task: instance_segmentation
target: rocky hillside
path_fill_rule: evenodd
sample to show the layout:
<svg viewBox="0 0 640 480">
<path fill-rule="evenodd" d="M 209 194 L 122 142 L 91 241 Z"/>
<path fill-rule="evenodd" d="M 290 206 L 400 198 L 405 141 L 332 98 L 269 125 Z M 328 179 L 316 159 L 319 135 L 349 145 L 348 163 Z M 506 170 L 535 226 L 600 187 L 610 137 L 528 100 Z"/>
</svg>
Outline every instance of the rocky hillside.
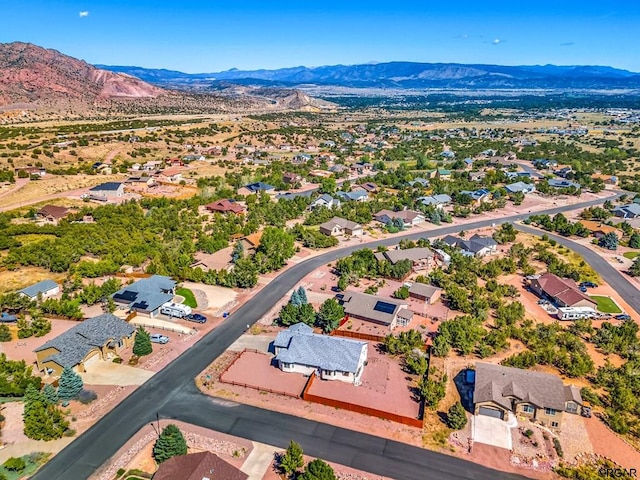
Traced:
<svg viewBox="0 0 640 480">
<path fill-rule="evenodd" d="M 51 49 L 47 49 L 26 43 L 15 42 L 0 45 L 0 106 L 28 103 L 38 105 L 51 105 L 57 101 L 68 102 L 72 101 L 90 105 L 106 100 L 118 98 L 154 98 L 164 94 L 165 90 L 123 73 L 116 73 L 99 69 L 81 60 L 73 58 Z"/>
</svg>

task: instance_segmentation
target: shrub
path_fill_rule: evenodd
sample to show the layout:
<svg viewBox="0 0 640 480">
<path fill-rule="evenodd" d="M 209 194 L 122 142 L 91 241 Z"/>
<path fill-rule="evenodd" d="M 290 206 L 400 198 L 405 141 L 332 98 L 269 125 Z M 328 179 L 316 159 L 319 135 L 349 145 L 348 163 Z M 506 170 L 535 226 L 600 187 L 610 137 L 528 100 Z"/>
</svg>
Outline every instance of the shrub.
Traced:
<svg viewBox="0 0 640 480">
<path fill-rule="evenodd" d="M 121 357 L 115 357 L 112 361 L 112 362 L 117 364 L 121 364 L 123 361 Z"/>
<path fill-rule="evenodd" d="M 82 404 L 89 404 L 97 399 L 97 395 L 95 391 L 83 389 L 78 395 L 77 398 Z"/>
<path fill-rule="evenodd" d="M 553 440 L 554 449 L 555 449 L 558 456 L 562 458 L 563 456 L 563 452 L 559 439 L 554 437 Z"/>
<path fill-rule="evenodd" d="M 3 467 L 7 470 L 14 472 L 22 472 L 26 467 L 25 461 L 21 458 L 16 457 L 12 457 L 3 463 Z"/>
<path fill-rule="evenodd" d="M 454 429 L 459 430 L 465 427 L 467 423 L 467 417 L 464 408 L 460 402 L 455 402 L 448 411 L 446 421 L 448 427 Z"/>
<path fill-rule="evenodd" d="M 153 456 L 158 463 L 161 463 L 175 456 L 187 454 L 187 444 L 181 432 L 176 425 L 171 424 L 164 428 L 155 444 L 153 448 Z"/>
<path fill-rule="evenodd" d="M 533 430 L 529 429 L 528 429 L 523 432 L 523 434 L 524 436 L 530 439 L 533 435 L 534 434 Z"/>
</svg>

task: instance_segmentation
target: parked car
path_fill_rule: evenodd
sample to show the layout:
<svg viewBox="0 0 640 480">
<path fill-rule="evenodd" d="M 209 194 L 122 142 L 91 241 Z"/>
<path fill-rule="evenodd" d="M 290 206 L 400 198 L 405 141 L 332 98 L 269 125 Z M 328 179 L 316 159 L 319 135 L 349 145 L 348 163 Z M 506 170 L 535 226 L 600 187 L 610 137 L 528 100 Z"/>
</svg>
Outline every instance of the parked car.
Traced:
<svg viewBox="0 0 640 480">
<path fill-rule="evenodd" d="M 588 281 L 587 281 L 580 283 L 580 287 L 592 288 L 596 288 L 598 286 L 596 283 Z"/>
<path fill-rule="evenodd" d="M 187 316 L 186 317 L 187 320 L 190 321 L 203 324 L 204 323 L 206 323 L 207 319 L 207 317 L 201 314 L 195 313 L 194 313 Z"/>
<path fill-rule="evenodd" d="M 585 402 L 582 407 L 581 410 L 581 416 L 585 417 L 586 418 L 591 418 L 592 414 L 592 411 L 591 406 L 590 406 Z"/>
<path fill-rule="evenodd" d="M 584 293 L 585 292 L 587 292 L 587 287 L 585 286 L 581 286 L 580 285 L 579 290 Z"/>
<path fill-rule="evenodd" d="M 169 341 L 169 337 L 166 336 L 161 334 L 153 334 L 149 336 L 152 343 L 167 344 Z"/>
<path fill-rule="evenodd" d="M 630 320 L 631 318 L 631 316 L 627 314 L 618 314 L 620 315 L 616 315 L 615 318 L 617 320 Z"/>
</svg>

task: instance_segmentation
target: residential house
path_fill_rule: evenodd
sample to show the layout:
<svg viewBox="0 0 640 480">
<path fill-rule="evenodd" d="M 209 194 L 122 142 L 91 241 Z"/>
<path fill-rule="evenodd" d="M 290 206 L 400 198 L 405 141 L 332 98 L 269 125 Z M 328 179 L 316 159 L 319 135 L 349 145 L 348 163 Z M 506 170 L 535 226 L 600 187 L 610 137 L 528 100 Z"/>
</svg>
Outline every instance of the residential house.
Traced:
<svg viewBox="0 0 640 480">
<path fill-rule="evenodd" d="M 161 306 L 172 301 L 175 294 L 176 282 L 169 277 L 158 275 L 152 275 L 151 277 L 145 278 L 125 286 L 112 295 L 114 302 L 123 308 L 153 317 L 159 314 Z"/>
<path fill-rule="evenodd" d="M 581 185 L 578 183 L 569 180 L 563 179 L 549 179 L 548 182 L 549 187 L 554 188 L 571 188 L 580 189 Z"/>
<path fill-rule="evenodd" d="M 340 337 L 314 334 L 312 328 L 302 323 L 298 323 L 278 333 L 273 343 L 278 367 L 285 372 L 300 373 L 306 375 L 317 374 L 322 380 L 335 380 L 360 385 L 368 353 L 368 346 L 367 342 L 353 340 Z"/>
<path fill-rule="evenodd" d="M 117 182 L 108 182 L 92 187 L 89 191 L 90 197 L 98 199 L 106 199 L 116 197 L 116 198 L 124 196 L 124 184 Z"/>
<path fill-rule="evenodd" d="M 504 171 L 505 175 L 507 179 L 512 180 L 520 178 L 531 178 L 532 176 L 531 172 L 523 171 Z"/>
<path fill-rule="evenodd" d="M 633 218 L 640 217 L 640 204 L 634 203 L 629 204 L 625 205 L 614 208 L 612 212 L 616 217 L 625 218 L 625 219 L 629 218 Z"/>
<path fill-rule="evenodd" d="M 245 208 L 234 200 L 232 199 L 221 199 L 205 205 L 205 209 L 213 213 L 228 213 L 241 214 L 245 212 Z"/>
<path fill-rule="evenodd" d="M 17 293 L 32 300 L 36 300 L 39 296 L 43 299 L 51 297 L 56 295 L 60 292 L 60 288 L 59 284 L 52 280 L 44 280 L 18 291 Z"/>
<path fill-rule="evenodd" d="M 249 476 L 237 468 L 222 459 L 215 454 L 208 451 L 175 456 L 161 463 L 153 476 L 153 480 L 248 480 Z"/>
<path fill-rule="evenodd" d="M 263 231 L 258 231 L 258 232 L 248 235 L 244 237 L 239 240 L 243 247 L 244 257 L 255 254 L 260 245 L 262 234 L 263 236 Z"/>
<path fill-rule="evenodd" d="M 422 283 L 414 282 L 409 289 L 409 297 L 412 298 L 423 301 L 428 304 L 433 304 L 439 300 L 442 294 L 442 289 L 434 286 L 428 285 Z"/>
<path fill-rule="evenodd" d="M 182 168 L 177 166 L 173 166 L 165 169 L 162 171 L 160 176 L 163 180 L 175 183 L 179 182 L 183 179 L 182 174 Z"/>
<path fill-rule="evenodd" d="M 314 194 L 314 190 L 306 190 L 308 191 L 294 192 L 287 192 L 281 193 L 276 195 L 276 200 L 284 199 L 285 200 L 293 200 L 297 198 L 310 198 Z"/>
<path fill-rule="evenodd" d="M 329 172 L 339 174 L 347 170 L 347 167 L 345 165 L 341 164 L 337 164 L 330 166 L 328 169 Z"/>
<path fill-rule="evenodd" d="M 334 198 L 328 194 L 322 194 L 316 199 L 311 203 L 310 208 L 313 209 L 321 207 L 325 207 L 330 209 L 335 208 L 339 208 L 341 204 L 341 200 Z"/>
<path fill-rule="evenodd" d="M 270 193 L 274 191 L 275 187 L 272 186 L 263 182 L 257 182 L 250 184 L 246 185 L 240 188 L 237 193 L 244 196 L 255 194 L 262 192 Z"/>
<path fill-rule="evenodd" d="M 508 193 L 517 193 L 521 192 L 525 194 L 531 193 L 535 191 L 535 185 L 520 181 L 511 184 L 505 185 L 505 189 L 506 189 Z"/>
<path fill-rule="evenodd" d="M 69 212 L 69 209 L 65 207 L 50 205 L 45 205 L 36 213 L 36 217 L 42 220 L 47 223 L 57 225 L 59 221 L 67 216 Z"/>
<path fill-rule="evenodd" d="M 343 294 L 342 303 L 347 318 L 353 318 L 385 326 L 392 330 L 398 326 L 408 326 L 413 318 L 413 313 L 408 308 L 408 303 L 392 299 L 383 298 L 373 295 L 357 292 L 348 291 Z"/>
<path fill-rule="evenodd" d="M 451 171 L 446 169 L 441 168 L 436 170 L 436 177 L 442 180 L 450 180 L 452 175 Z"/>
<path fill-rule="evenodd" d="M 580 414 L 582 406 L 582 399 L 578 388 L 571 386 L 565 386 L 560 378 L 556 375 L 487 363 L 477 362 L 475 372 L 475 386 L 473 395 L 474 415 L 484 415 L 506 420 L 512 415 L 519 417 L 525 417 L 542 425 L 555 430 L 561 429 L 564 413 Z"/>
<path fill-rule="evenodd" d="M 491 200 L 491 192 L 486 189 L 480 189 L 475 191 L 468 191 L 464 190 L 459 192 L 460 195 L 468 195 L 471 199 L 471 205 L 475 207 L 479 206 L 483 203 L 487 202 Z"/>
<path fill-rule="evenodd" d="M 579 223 L 592 234 L 595 238 L 600 239 L 605 235 L 611 233 L 617 234 L 618 238 L 622 238 L 623 232 L 619 229 L 612 226 L 607 225 L 600 223 L 602 222 L 594 221 L 580 220 Z"/>
<path fill-rule="evenodd" d="M 363 227 L 359 224 L 339 217 L 335 217 L 330 220 L 320 225 L 319 230 L 322 234 L 329 236 L 335 236 L 348 235 L 359 236 L 363 234 Z"/>
<path fill-rule="evenodd" d="M 530 280 L 530 289 L 542 298 L 548 298 L 554 301 L 558 307 L 587 307 L 596 308 L 597 302 L 579 290 L 577 285 L 572 279 L 563 279 L 551 273 L 546 273 L 538 277 Z"/>
<path fill-rule="evenodd" d="M 20 168 L 15 168 L 15 172 L 19 177 L 20 172 L 24 172 L 28 174 L 28 176 L 35 176 L 44 177 L 46 174 L 46 169 L 42 167 L 18 167 Z"/>
<path fill-rule="evenodd" d="M 377 192 L 378 191 L 378 187 L 375 183 L 371 182 L 365 182 L 358 185 L 355 185 L 352 187 L 352 191 L 358 191 L 362 190 L 366 192 L 373 193 Z"/>
<path fill-rule="evenodd" d="M 473 172 L 469 173 L 469 177 L 470 181 L 477 182 L 483 180 L 486 176 L 486 172 L 484 171 L 476 171 L 478 172 Z"/>
<path fill-rule="evenodd" d="M 343 201 L 348 201 L 365 202 L 369 200 L 369 195 L 367 191 L 363 190 L 355 190 L 357 191 L 344 192 L 340 191 L 336 193 L 337 198 L 338 197 Z"/>
<path fill-rule="evenodd" d="M 474 160 L 471 158 L 465 158 L 463 162 L 465 167 L 465 169 L 469 170 L 473 168 L 473 166 Z"/>
<path fill-rule="evenodd" d="M 426 178 L 417 177 L 416 178 L 406 183 L 413 187 L 419 186 L 422 187 L 427 187 L 429 186 L 429 182 Z"/>
<path fill-rule="evenodd" d="M 18 319 L 17 315 L 12 315 L 6 312 L 0 312 L 0 323 L 16 323 Z"/>
<path fill-rule="evenodd" d="M 464 255 L 481 257 L 495 253 L 497 250 L 497 242 L 492 237 L 488 237 L 475 234 L 467 240 L 462 238 L 449 235 L 443 238 L 442 241 L 449 246 L 461 250 Z"/>
<path fill-rule="evenodd" d="M 303 182 L 303 178 L 300 174 L 289 172 L 287 172 L 283 174 L 283 182 L 287 184 L 294 184 L 301 183 Z"/>
<path fill-rule="evenodd" d="M 534 166 L 539 169 L 548 169 L 557 167 L 558 165 L 557 161 L 548 159 L 535 159 L 533 162 Z"/>
<path fill-rule="evenodd" d="M 183 162 L 188 163 L 192 162 L 193 161 L 205 161 L 206 159 L 207 158 L 203 155 L 199 154 L 189 154 L 191 155 L 187 155 L 183 156 Z"/>
<path fill-rule="evenodd" d="M 441 152 L 440 155 L 441 156 L 445 158 L 455 158 L 455 152 L 454 152 L 450 150 L 445 150 Z"/>
<path fill-rule="evenodd" d="M 569 174 L 573 171 L 571 167 L 570 166 L 566 166 L 552 172 L 556 175 L 562 178 L 567 178 Z"/>
<path fill-rule="evenodd" d="M 230 246 L 209 254 L 199 251 L 194 254 L 194 263 L 190 264 L 190 268 L 199 268 L 204 271 L 219 270 L 231 271 L 233 268 L 233 255 L 234 247 Z"/>
<path fill-rule="evenodd" d="M 152 187 L 155 185 L 155 181 L 152 177 L 146 176 L 132 176 L 125 180 L 125 184 L 140 185 L 144 185 L 147 187 Z"/>
<path fill-rule="evenodd" d="M 618 177 L 614 175 L 600 174 L 594 174 L 590 177 L 595 180 L 599 179 L 603 181 L 605 185 L 610 186 L 617 186 L 619 182 L 619 178 Z"/>
<path fill-rule="evenodd" d="M 394 219 L 401 219 L 405 228 L 411 227 L 425 222 L 425 217 L 422 213 L 411 210 L 392 211 L 390 210 L 382 210 L 375 214 L 374 215 L 374 219 L 386 225 L 392 223 Z"/>
<path fill-rule="evenodd" d="M 417 248 L 388 250 L 381 252 L 376 252 L 374 255 L 378 261 L 387 261 L 395 265 L 398 262 L 404 260 L 410 260 L 414 271 L 418 271 L 433 268 L 436 264 L 436 253 L 429 248 L 423 247 L 415 247 Z"/>
<path fill-rule="evenodd" d="M 449 195 L 445 194 L 437 194 L 435 195 L 419 197 L 417 200 L 426 206 L 433 205 L 438 208 L 442 208 L 447 204 L 451 203 L 452 199 Z"/>
<path fill-rule="evenodd" d="M 87 367 L 96 362 L 110 360 L 118 355 L 121 350 L 132 345 L 135 335 L 135 327 L 112 314 L 107 313 L 88 319 L 80 323 L 34 350 L 36 354 L 36 362 L 38 370 L 58 377 L 65 367 L 71 368 L 78 372 L 87 372 Z"/>
</svg>

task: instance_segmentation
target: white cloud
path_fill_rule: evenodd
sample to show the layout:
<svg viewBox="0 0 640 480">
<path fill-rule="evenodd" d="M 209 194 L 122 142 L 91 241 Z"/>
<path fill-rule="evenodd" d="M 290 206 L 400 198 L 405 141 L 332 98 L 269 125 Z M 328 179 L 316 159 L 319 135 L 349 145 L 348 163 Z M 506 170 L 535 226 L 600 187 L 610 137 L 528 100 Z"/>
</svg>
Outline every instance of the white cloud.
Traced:
<svg viewBox="0 0 640 480">
<path fill-rule="evenodd" d="M 88 17 L 89 15 L 89 11 L 80 11 L 79 13 L 79 17 L 83 18 L 84 17 Z"/>
<path fill-rule="evenodd" d="M 498 45 L 498 44 L 502 43 L 502 40 L 498 38 L 495 38 L 491 43 L 494 45 Z"/>
</svg>

